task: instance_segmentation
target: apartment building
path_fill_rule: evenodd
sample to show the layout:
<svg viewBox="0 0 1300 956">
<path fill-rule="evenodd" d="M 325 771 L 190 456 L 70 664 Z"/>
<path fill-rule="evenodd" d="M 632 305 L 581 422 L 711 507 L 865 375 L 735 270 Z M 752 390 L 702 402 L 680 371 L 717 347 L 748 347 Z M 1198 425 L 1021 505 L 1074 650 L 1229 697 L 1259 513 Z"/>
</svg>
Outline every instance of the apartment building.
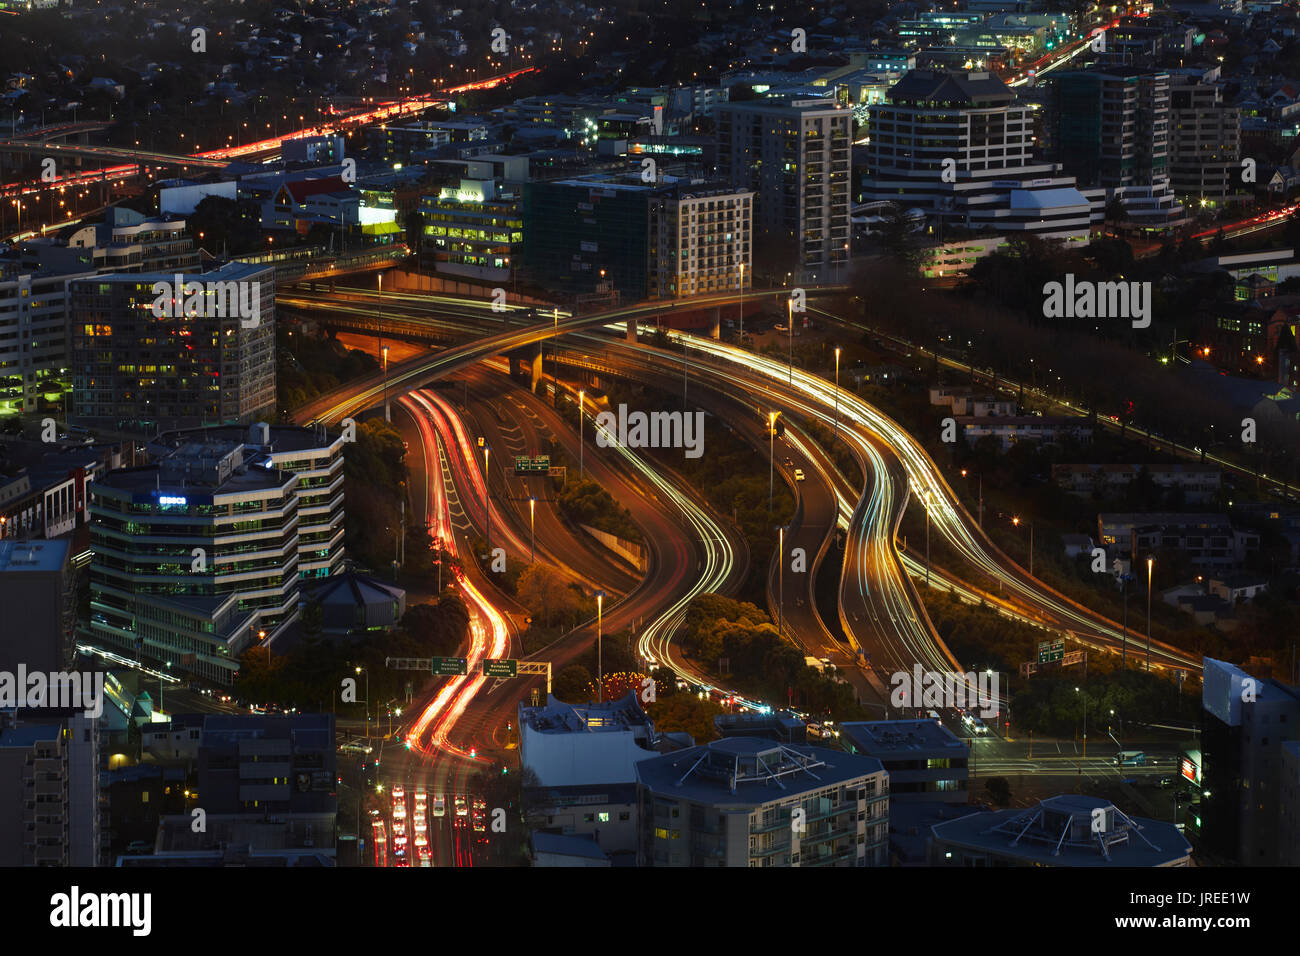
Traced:
<svg viewBox="0 0 1300 956">
<path fill-rule="evenodd" d="M 1173 74 L 1170 90 L 1170 183 L 1176 194 L 1189 202 L 1215 204 L 1243 191 L 1240 150 L 1240 109 L 1224 104 L 1223 84 L 1207 82 L 1197 75 Z"/>
<path fill-rule="evenodd" d="M 718 104 L 714 110 L 718 142 L 718 173 L 723 180 L 753 193 L 755 205 L 753 220 L 755 230 L 769 239 L 789 242 L 800 282 L 814 278 L 831 279 L 848 263 L 849 248 L 850 111 L 827 105 L 823 100 L 805 101 L 793 100 L 787 105 L 758 101 Z"/>
<path fill-rule="evenodd" d="M 892 802 L 928 802 L 965 803 L 969 798 L 970 749 L 938 720 L 890 720 L 863 722 L 847 722 L 841 725 L 842 742 L 850 753 L 859 753 L 879 760 L 889 776 Z"/>
<path fill-rule="evenodd" d="M 889 810 L 889 777 L 878 759 L 820 748 L 788 745 L 761 738 L 734 737 L 637 762 L 642 865 L 678 867 L 886 866 Z"/>
<path fill-rule="evenodd" d="M 753 194 L 717 184 L 680 184 L 676 188 L 656 191 L 650 199 L 651 207 L 648 291 L 653 298 L 672 298 L 740 289 L 741 275 L 751 276 L 752 247 L 751 240 Z"/>
<path fill-rule="evenodd" d="M 1187 502 L 1199 502 L 1212 499 L 1222 487 L 1222 469 L 1216 466 L 1191 463 L 1184 464 L 1152 465 L 1091 463 L 1087 464 L 1058 464 L 1052 466 L 1052 477 L 1056 485 L 1071 494 L 1086 496 L 1095 494 L 1105 496 L 1122 493 L 1126 487 L 1143 476 L 1155 486 L 1167 489 L 1179 488 Z"/>
<path fill-rule="evenodd" d="M 1162 549 L 1182 551 L 1194 566 L 1205 568 L 1231 568 L 1239 566 L 1251 552 L 1258 551 L 1260 538 L 1257 532 L 1234 528 L 1229 518 L 1220 514 L 1174 513 L 1100 513 L 1098 517 L 1098 541 L 1114 555 L 1136 560 Z"/>
</svg>

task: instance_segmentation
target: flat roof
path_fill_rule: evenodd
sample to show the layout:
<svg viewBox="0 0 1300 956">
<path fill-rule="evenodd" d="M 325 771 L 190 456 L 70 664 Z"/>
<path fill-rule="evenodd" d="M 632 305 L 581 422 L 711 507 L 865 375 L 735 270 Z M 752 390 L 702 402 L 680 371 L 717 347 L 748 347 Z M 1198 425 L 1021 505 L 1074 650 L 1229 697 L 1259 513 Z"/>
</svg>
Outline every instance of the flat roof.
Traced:
<svg viewBox="0 0 1300 956">
<path fill-rule="evenodd" d="M 58 571 L 66 565 L 69 549 L 69 542 L 62 540 L 52 540 L 2 539 L 0 543 L 0 573 L 11 572 L 43 572 Z"/>
<path fill-rule="evenodd" d="M 949 730 L 940 723 L 931 719 L 882 721 L 847 722 L 840 725 L 841 733 L 850 740 L 856 749 L 867 755 L 882 758 L 887 756 L 913 754 L 929 750 L 967 753 L 968 747 Z"/>
</svg>

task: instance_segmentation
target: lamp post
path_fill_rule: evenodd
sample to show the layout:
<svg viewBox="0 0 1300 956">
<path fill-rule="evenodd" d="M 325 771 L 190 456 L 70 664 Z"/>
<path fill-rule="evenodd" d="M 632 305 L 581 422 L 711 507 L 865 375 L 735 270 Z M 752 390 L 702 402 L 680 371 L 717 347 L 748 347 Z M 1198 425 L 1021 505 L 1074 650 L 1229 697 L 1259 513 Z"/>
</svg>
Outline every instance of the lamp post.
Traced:
<svg viewBox="0 0 1300 956">
<path fill-rule="evenodd" d="M 783 622 L 783 582 L 784 560 L 784 525 L 777 528 L 779 532 L 778 561 L 779 583 L 778 614 L 778 636 L 782 632 Z"/>
<path fill-rule="evenodd" d="M 533 563 L 535 556 L 535 498 L 529 497 L 530 519 L 530 564 Z"/>
<path fill-rule="evenodd" d="M 383 388 L 385 420 L 391 422 L 391 416 L 387 393 L 387 350 L 383 347 L 382 334 L 382 271 L 377 274 L 378 284 L 378 335 L 381 354 L 383 378 Z"/>
<path fill-rule="evenodd" d="M 1029 571 L 1031 578 L 1033 575 L 1033 562 L 1034 558 L 1033 551 L 1033 523 L 1029 522 L 1030 535 L 1029 542 Z M 1016 515 L 1013 519 L 1013 525 L 1018 526 L 1020 522 L 1020 518 Z"/>
<path fill-rule="evenodd" d="M 770 451 L 769 462 L 769 514 L 771 513 L 773 504 L 774 474 L 774 451 L 775 421 L 781 412 L 769 412 L 769 447 Z"/>
<path fill-rule="evenodd" d="M 745 265 L 743 261 L 739 264 L 740 276 L 740 306 L 739 329 L 739 343 L 743 348 L 743 342 L 744 298 L 745 292 L 744 277 Z"/>
<path fill-rule="evenodd" d="M 838 392 L 839 388 L 838 383 L 841 352 L 841 347 L 836 347 L 834 351 L 835 359 L 835 378 L 834 383 L 835 387 L 834 402 L 834 438 L 838 439 Z"/>
<path fill-rule="evenodd" d="M 791 297 L 787 302 L 788 320 L 789 362 L 789 382 L 792 386 L 793 368 L 793 298 Z"/>
<path fill-rule="evenodd" d="M 1083 718 L 1083 758 L 1086 759 L 1087 731 L 1087 696 L 1082 694 L 1084 720 Z M 1076 693 L 1081 693 L 1080 688 L 1075 686 Z"/>
<path fill-rule="evenodd" d="M 558 401 L 558 355 L 557 350 L 558 328 L 558 306 L 553 308 L 552 362 L 553 384 L 553 403 Z"/>
<path fill-rule="evenodd" d="M 926 552 L 926 587 L 929 588 L 930 584 L 931 567 L 930 556 L 930 491 L 927 487 L 925 494 L 926 532 L 925 540 Z"/>
<path fill-rule="evenodd" d="M 584 461 L 585 447 L 583 441 L 583 433 L 585 401 L 585 390 L 580 389 L 579 412 L 579 432 L 580 454 L 580 483 L 583 479 L 584 475 Z"/>
<path fill-rule="evenodd" d="M 355 673 L 359 676 L 364 672 L 366 676 L 365 720 L 365 735 L 368 740 L 369 734 L 368 728 L 369 720 L 368 706 L 369 700 L 368 678 L 369 676 L 368 669 L 360 667 L 355 667 Z"/>
<path fill-rule="evenodd" d="M 978 482 L 978 512 L 977 523 L 982 529 L 982 512 L 983 508 L 982 489 L 982 473 L 977 476 Z M 968 473 L 968 469 L 962 469 L 960 473 L 962 477 L 967 477 Z"/>
<path fill-rule="evenodd" d="M 491 527 L 490 504 L 490 492 L 489 487 L 490 473 L 489 468 L 490 448 L 487 446 L 484 447 L 484 495 L 486 530 L 486 544 L 490 554 L 491 548 L 490 541 Z"/>
<path fill-rule="evenodd" d="M 1149 673 L 1150 667 L 1151 625 L 1151 589 L 1154 558 L 1150 555 L 1147 560 L 1148 570 L 1148 591 L 1147 612 L 1146 657 L 1146 669 Z"/>
<path fill-rule="evenodd" d="M 598 695 L 598 703 L 603 702 L 603 670 L 602 647 L 603 613 L 603 604 L 604 590 L 596 592 L 598 611 L 598 631 L 597 635 L 598 665 L 597 685 Z"/>
</svg>

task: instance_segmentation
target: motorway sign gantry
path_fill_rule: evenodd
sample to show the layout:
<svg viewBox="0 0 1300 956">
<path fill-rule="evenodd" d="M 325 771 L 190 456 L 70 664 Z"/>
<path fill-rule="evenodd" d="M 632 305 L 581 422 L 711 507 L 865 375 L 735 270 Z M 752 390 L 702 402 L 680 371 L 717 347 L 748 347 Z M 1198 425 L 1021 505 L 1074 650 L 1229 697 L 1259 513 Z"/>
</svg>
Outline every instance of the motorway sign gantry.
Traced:
<svg viewBox="0 0 1300 956">
<path fill-rule="evenodd" d="M 467 659 L 462 657 L 435 657 L 430 659 L 431 665 L 431 672 L 435 675 L 467 675 Z"/>
<path fill-rule="evenodd" d="M 518 659 L 482 659 L 482 672 L 484 676 L 491 677 L 513 678 L 517 676 L 518 668 Z"/>
<path fill-rule="evenodd" d="M 1038 663 L 1048 663 L 1061 661 L 1064 656 L 1064 638 L 1060 638 L 1047 642 L 1040 642 L 1038 646 Z"/>
</svg>

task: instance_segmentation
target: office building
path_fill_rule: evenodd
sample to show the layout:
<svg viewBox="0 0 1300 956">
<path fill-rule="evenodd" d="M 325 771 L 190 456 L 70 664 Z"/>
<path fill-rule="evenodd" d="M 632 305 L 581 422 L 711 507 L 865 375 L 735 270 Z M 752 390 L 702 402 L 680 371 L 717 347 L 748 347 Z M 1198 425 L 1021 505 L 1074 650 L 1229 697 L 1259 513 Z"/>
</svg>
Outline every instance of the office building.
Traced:
<svg viewBox="0 0 1300 956">
<path fill-rule="evenodd" d="M 849 255 L 850 111 L 820 101 L 793 100 L 787 105 L 757 101 L 718 104 L 714 111 L 718 142 L 718 173 L 723 180 L 755 194 L 754 228 L 768 243 L 786 243 L 792 267 L 797 264 L 797 280 L 833 279 L 835 270 L 845 268 Z"/>
<path fill-rule="evenodd" d="M 47 394 L 56 397 L 70 385 L 68 343 L 68 284 L 75 275 L 91 274 L 89 269 L 76 274 L 20 271 L 14 262 L 9 269 L 0 259 L 0 414 L 36 411 L 42 398 Z"/>
<path fill-rule="evenodd" d="M 114 274 L 74 280 L 70 286 L 74 391 L 71 396 L 70 416 L 83 423 L 151 433 L 160 428 L 205 424 L 247 423 L 263 416 L 275 416 L 274 271 L 271 267 L 231 263 L 209 272 L 182 274 L 185 294 L 170 292 L 175 274 Z M 167 283 L 164 294 L 152 291 L 158 283 Z"/>
<path fill-rule="evenodd" d="M 993 73 L 914 69 L 890 89 L 885 103 L 872 106 L 861 196 L 866 203 L 891 202 L 905 208 L 922 208 L 941 234 L 944 226 L 1087 242 L 1093 225 L 1101 222 L 1104 206 L 1101 190 L 1080 188 L 1073 176 L 1063 175 L 1060 166 L 1035 159 L 1034 106 L 1017 102 L 1015 92 Z"/>
<path fill-rule="evenodd" d="M 1014 866 L 1139 867 L 1189 867 L 1192 847 L 1173 823 L 1131 817 L 1103 798 L 1073 794 L 1051 797 L 1030 808 L 976 813 L 932 825 L 929 862 L 931 866 L 954 867 Z"/>
<path fill-rule="evenodd" d="M 93 867 L 100 864 L 101 839 L 100 796 L 100 749 L 98 720 L 79 711 L 22 709 L 0 712 L 0 820 L 0 867 L 42 866 Z"/>
<path fill-rule="evenodd" d="M 191 444 L 242 446 L 245 462 L 269 469 L 293 473 L 298 479 L 295 489 L 298 518 L 298 575 L 305 580 L 329 577 L 341 571 L 344 561 L 344 452 L 346 444 L 341 433 L 332 436 L 322 428 L 275 425 L 259 422 L 245 428 L 241 426 L 216 426 L 162 434 L 150 444 L 151 451 L 159 457 L 171 455 Z"/>
<path fill-rule="evenodd" d="M 1200 802 L 1201 846 L 1220 861 L 1250 866 L 1278 866 L 1290 849 L 1283 841 L 1292 835 L 1296 810 L 1294 802 L 1295 779 L 1286 775 L 1295 769 L 1295 760 L 1284 748 L 1284 744 L 1300 739 L 1300 688 L 1269 678 L 1255 678 L 1237 666 L 1206 657 L 1203 662 L 1201 798 Z"/>
<path fill-rule="evenodd" d="M 634 783 L 609 784 L 528 789 L 524 795 L 524 821 L 535 837 L 546 835 L 574 838 L 588 841 L 590 846 L 582 848 L 584 857 L 594 857 L 593 847 L 606 866 L 613 858 L 634 863 L 639 844 L 639 826 L 637 789 Z M 561 846 L 553 848 L 552 852 L 562 852 Z M 547 865 L 541 861 L 533 865 Z"/>
<path fill-rule="evenodd" d="M 243 649 L 258 641 L 273 642 L 280 630 L 298 617 L 299 551 L 298 477 L 291 472 L 245 461 L 243 446 L 194 444 L 153 465 L 111 472 L 91 486 L 91 615 L 87 640 L 124 656 L 224 683 L 233 681 Z"/>
<path fill-rule="evenodd" d="M 0 608 L 4 609 L 5 639 L 0 642 L 0 671 L 14 673 L 20 663 L 30 671 L 46 673 L 63 671 L 72 665 L 75 649 L 73 636 L 76 610 L 75 573 L 70 564 L 70 541 L 12 539 L 0 540 Z"/>
<path fill-rule="evenodd" d="M 641 865 L 710 867 L 879 866 L 886 864 L 890 779 L 878 759 L 815 747 L 794 747 L 759 738 L 733 737 L 636 763 L 635 770 L 640 788 Z"/>
<path fill-rule="evenodd" d="M 489 281 L 506 282 L 513 276 L 519 250 L 523 242 L 522 183 L 503 182 L 493 178 L 464 178 L 455 186 L 443 187 L 437 196 L 421 197 L 420 210 L 423 216 L 423 244 L 426 258 L 433 263 L 437 272 Z"/>
<path fill-rule="evenodd" d="M 1278 865 L 1290 867 L 1300 866 L 1300 740 L 1283 741 L 1279 796 Z"/>
<path fill-rule="evenodd" d="M 967 745 L 936 720 L 890 720 L 866 722 L 847 722 L 841 725 L 841 742 L 849 752 L 878 759 L 890 777 L 891 802 L 933 802 L 964 803 L 968 800 L 970 751 Z"/>
</svg>

